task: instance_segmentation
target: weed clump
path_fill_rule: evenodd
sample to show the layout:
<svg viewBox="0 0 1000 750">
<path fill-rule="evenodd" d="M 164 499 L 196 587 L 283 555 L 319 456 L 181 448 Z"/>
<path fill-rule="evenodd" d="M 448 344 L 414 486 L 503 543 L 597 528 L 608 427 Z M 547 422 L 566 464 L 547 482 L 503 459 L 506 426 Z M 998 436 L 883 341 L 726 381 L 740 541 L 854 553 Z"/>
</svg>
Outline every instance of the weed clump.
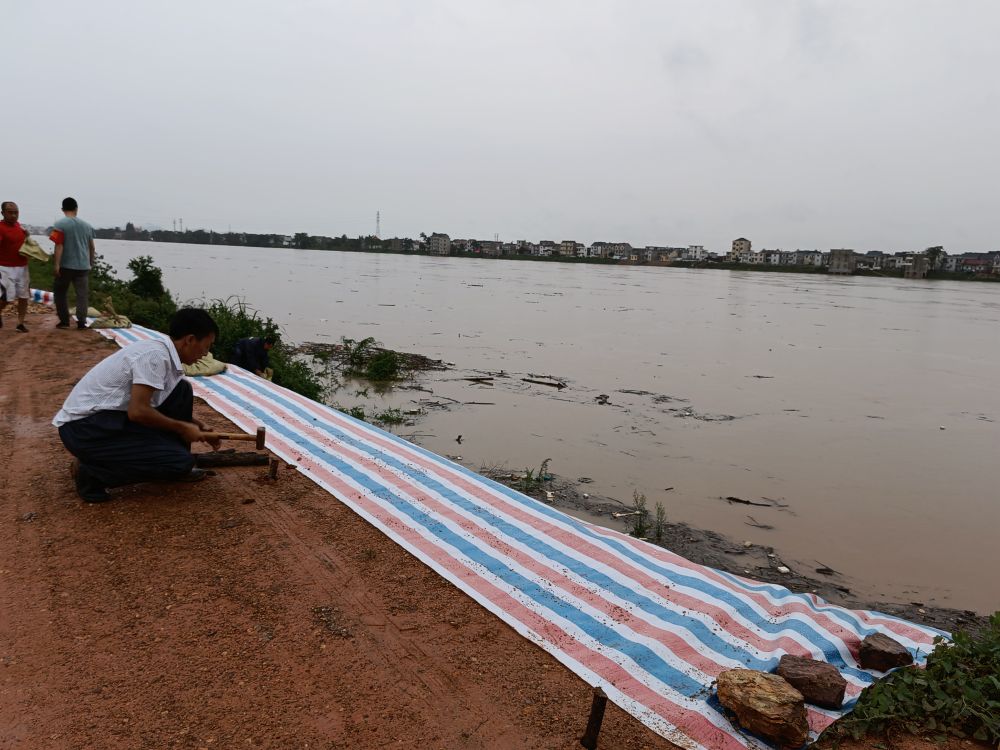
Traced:
<svg viewBox="0 0 1000 750">
<path fill-rule="evenodd" d="M 551 481 L 552 475 L 548 473 L 548 466 L 551 460 L 550 458 L 546 458 L 541 463 L 537 471 L 526 467 L 525 472 L 520 481 L 521 491 L 527 494 L 540 490 L 544 485 L 545 482 Z"/>
<path fill-rule="evenodd" d="M 367 379 L 376 382 L 394 380 L 399 379 L 401 372 L 400 361 L 396 352 L 386 350 L 379 352 L 370 358 L 366 364 L 364 372 Z"/>
<path fill-rule="evenodd" d="M 990 617 L 988 628 L 977 634 L 955 633 L 952 643 L 938 637 L 933 653 L 928 656 L 926 668 L 908 667 L 897 671 L 866 689 L 861 695 L 852 713 L 835 724 L 830 730 L 834 738 L 848 735 L 856 739 L 875 733 L 904 729 L 912 733 L 931 732 L 941 736 L 950 735 L 995 744 L 1000 743 L 1000 611 Z"/>
<path fill-rule="evenodd" d="M 666 513 L 662 502 L 657 501 L 655 505 L 655 515 L 653 527 L 653 538 L 658 543 L 662 542 L 665 534 L 666 526 Z"/>
<path fill-rule="evenodd" d="M 626 525 L 631 536 L 638 538 L 646 538 L 649 532 L 648 511 L 646 507 L 646 496 L 637 490 L 633 490 L 633 501 Z"/>
</svg>

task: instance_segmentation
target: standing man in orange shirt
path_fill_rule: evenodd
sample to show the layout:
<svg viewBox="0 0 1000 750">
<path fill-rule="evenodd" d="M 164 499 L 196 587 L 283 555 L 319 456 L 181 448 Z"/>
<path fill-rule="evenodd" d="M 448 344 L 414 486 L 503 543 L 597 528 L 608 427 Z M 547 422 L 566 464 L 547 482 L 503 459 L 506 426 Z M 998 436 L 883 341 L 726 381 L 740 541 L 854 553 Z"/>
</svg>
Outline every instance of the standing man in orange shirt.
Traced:
<svg viewBox="0 0 1000 750">
<path fill-rule="evenodd" d="M 19 251 L 28 235 L 18 222 L 19 210 L 18 205 L 11 201 L 4 201 L 0 207 L 2 218 L 0 222 L 0 327 L 3 326 L 2 310 L 7 304 L 17 300 L 18 323 L 15 330 L 26 334 L 25 318 L 28 304 L 30 282 L 27 257 L 20 255 Z"/>
</svg>

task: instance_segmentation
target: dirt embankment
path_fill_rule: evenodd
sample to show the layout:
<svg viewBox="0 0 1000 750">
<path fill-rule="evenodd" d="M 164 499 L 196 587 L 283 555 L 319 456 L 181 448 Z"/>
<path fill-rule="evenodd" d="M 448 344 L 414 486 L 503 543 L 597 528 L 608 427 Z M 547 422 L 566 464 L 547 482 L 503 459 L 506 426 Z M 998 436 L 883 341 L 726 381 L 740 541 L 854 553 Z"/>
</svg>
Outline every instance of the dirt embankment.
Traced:
<svg viewBox="0 0 1000 750">
<path fill-rule="evenodd" d="M 68 472 L 69 459 L 49 422 L 76 379 L 115 348 L 92 332 L 58 331 L 52 315 L 30 315 L 28 335 L 0 328 L 0 443 L 5 449 L 0 495 L 0 749 L 233 748 L 576 748 L 588 717 L 590 687 L 296 472 L 284 468 L 275 484 L 260 481 L 265 469 L 230 468 L 197 485 L 146 485 L 122 490 L 110 504 L 84 505 L 76 498 Z M 600 742 L 604 749 L 673 747 L 610 705 Z M 199 403 L 198 416 L 221 429 L 226 421 Z"/>
</svg>

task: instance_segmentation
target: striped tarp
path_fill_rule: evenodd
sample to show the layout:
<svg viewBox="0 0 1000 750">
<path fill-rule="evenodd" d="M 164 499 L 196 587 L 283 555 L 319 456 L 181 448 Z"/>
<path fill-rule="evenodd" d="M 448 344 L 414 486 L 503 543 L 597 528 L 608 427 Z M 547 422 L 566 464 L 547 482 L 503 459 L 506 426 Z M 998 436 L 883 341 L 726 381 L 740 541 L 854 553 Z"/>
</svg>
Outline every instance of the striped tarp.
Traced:
<svg viewBox="0 0 1000 750">
<path fill-rule="evenodd" d="M 732 727 L 715 700 L 713 682 L 721 671 L 736 667 L 772 671 L 783 653 L 807 656 L 834 664 L 848 680 L 847 709 L 874 676 L 858 667 L 859 640 L 878 631 L 901 641 L 921 662 L 941 632 L 882 614 L 835 607 L 812 595 L 794 594 L 780 586 L 759 583 L 692 563 L 662 548 L 577 519 L 371 425 L 233 367 L 223 375 L 191 379 L 196 395 L 249 433 L 266 424 L 269 449 L 354 510 L 374 526 L 595 687 L 600 685 L 612 700 L 654 731 L 681 746 L 714 750 L 751 747 L 760 742 Z M 101 332 L 122 345 L 161 334 L 135 327 Z M 841 713 L 809 707 L 810 729 L 819 733 Z"/>
<path fill-rule="evenodd" d="M 52 306 L 54 302 L 54 297 L 52 292 L 33 288 L 29 290 L 29 300 L 38 303 Z"/>
</svg>

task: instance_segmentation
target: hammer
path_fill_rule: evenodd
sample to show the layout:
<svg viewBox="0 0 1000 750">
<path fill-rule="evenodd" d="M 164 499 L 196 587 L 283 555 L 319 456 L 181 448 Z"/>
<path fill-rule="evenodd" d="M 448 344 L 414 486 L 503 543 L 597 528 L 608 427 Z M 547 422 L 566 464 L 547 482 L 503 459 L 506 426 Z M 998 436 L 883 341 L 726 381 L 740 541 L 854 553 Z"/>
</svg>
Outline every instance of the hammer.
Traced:
<svg viewBox="0 0 1000 750">
<path fill-rule="evenodd" d="M 256 449 L 263 449 L 265 445 L 266 433 L 266 428 L 262 426 L 257 428 L 256 434 L 234 433 L 216 433 L 221 440 L 231 440 L 254 441 Z"/>
</svg>

